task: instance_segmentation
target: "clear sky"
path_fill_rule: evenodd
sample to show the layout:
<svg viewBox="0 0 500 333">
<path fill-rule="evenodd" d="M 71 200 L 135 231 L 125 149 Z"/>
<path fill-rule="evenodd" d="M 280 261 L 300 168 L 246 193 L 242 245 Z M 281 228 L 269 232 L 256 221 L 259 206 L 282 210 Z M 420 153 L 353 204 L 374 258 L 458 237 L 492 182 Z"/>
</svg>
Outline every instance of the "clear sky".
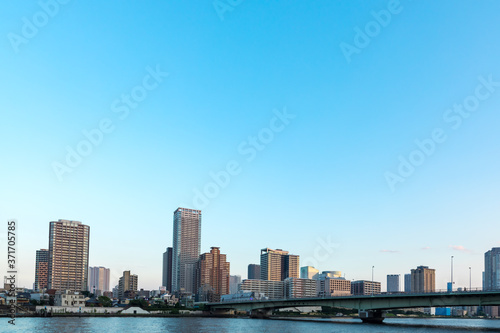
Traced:
<svg viewBox="0 0 500 333">
<path fill-rule="evenodd" d="M 480 287 L 485 251 L 500 245 L 499 202 L 500 79 L 499 2 L 495 1 L 291 1 L 60 1 L 42 0 L 38 2 L 5 2 L 0 13 L 0 151 L 2 158 L 0 165 L 0 248 L 5 249 L 7 219 L 16 218 L 19 224 L 20 285 L 31 287 L 34 281 L 35 250 L 48 247 L 49 222 L 58 219 L 77 220 L 91 226 L 90 265 L 110 267 L 113 287 L 124 269 L 139 275 L 139 288 L 154 289 L 161 285 L 162 254 L 172 243 L 173 212 L 177 207 L 202 208 L 202 253 L 218 245 L 231 263 L 231 274 L 246 276 L 247 264 L 259 262 L 260 248 L 280 248 L 301 256 L 301 263 L 314 264 L 319 270 L 341 270 L 348 279 L 370 279 L 373 265 L 375 278 L 385 286 L 386 274 L 404 274 L 421 264 L 436 269 L 436 288 L 444 288 L 450 277 L 450 257 L 454 255 L 456 287 L 468 287 L 470 266 L 473 286 Z M 5 275 L 6 260 L 1 259 L 0 274 Z"/>
</svg>

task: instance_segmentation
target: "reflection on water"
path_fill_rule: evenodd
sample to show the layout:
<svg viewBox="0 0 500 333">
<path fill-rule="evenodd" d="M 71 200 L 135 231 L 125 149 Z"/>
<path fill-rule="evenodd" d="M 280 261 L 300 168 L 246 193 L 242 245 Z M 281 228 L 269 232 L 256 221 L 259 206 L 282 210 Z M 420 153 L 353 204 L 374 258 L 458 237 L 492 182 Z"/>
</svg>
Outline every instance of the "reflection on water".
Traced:
<svg viewBox="0 0 500 333">
<path fill-rule="evenodd" d="M 386 319 L 385 324 L 379 325 L 362 324 L 358 319 L 325 319 L 303 320 L 262 320 L 242 318 L 229 319 L 225 318 L 116 318 L 71 317 L 67 318 L 16 318 L 16 326 L 8 325 L 8 318 L 0 318 L 0 332 L 69 332 L 73 333 L 82 332 L 187 332 L 242 332 L 246 333 L 253 332 L 305 332 L 309 333 L 318 332 L 333 332 L 340 333 L 351 332 L 372 333 L 399 332 L 423 332 L 448 333 L 463 330 L 500 332 L 500 320 L 474 319 Z"/>
</svg>

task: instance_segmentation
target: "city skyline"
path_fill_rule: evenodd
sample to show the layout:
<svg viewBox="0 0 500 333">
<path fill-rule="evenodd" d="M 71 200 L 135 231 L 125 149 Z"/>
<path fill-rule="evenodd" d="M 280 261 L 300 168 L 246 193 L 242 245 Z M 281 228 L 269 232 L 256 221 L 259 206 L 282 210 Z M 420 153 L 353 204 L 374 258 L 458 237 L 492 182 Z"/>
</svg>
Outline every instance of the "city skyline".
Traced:
<svg viewBox="0 0 500 333">
<path fill-rule="evenodd" d="M 260 249 L 260 262 L 266 266 L 268 261 L 274 265 L 269 268 L 276 273 L 270 274 L 269 277 L 274 276 L 268 280 L 277 279 L 282 281 L 289 275 L 288 270 L 289 260 L 293 259 L 293 276 L 302 278 L 309 275 L 309 272 L 313 272 L 315 276 L 321 275 L 325 274 L 340 277 L 342 276 L 342 272 L 338 271 L 322 271 L 322 274 L 318 274 L 321 271 L 311 266 L 303 266 L 299 264 L 299 259 L 300 255 L 293 255 L 286 251 L 280 250 L 282 249 L 273 250 L 269 248 Z M 88 236 L 89 232 L 89 226 L 84 225 L 78 221 L 64 220 L 60 219 L 56 222 L 53 221 L 49 223 L 50 227 L 49 238 L 56 234 L 56 232 L 51 229 L 60 230 L 57 232 L 58 238 L 71 236 L 71 242 L 77 242 L 78 244 L 82 241 L 77 239 L 71 232 L 62 229 L 64 228 L 75 228 L 86 230 L 82 232 L 78 232 L 79 238 L 86 239 L 87 244 L 89 240 Z M 175 224 L 180 223 L 183 212 L 188 214 L 187 218 L 189 222 L 193 221 L 197 224 L 196 229 L 200 229 L 201 223 L 201 211 L 193 210 L 192 209 L 179 207 L 174 213 L 174 231 L 178 228 L 180 233 L 182 229 L 178 227 L 176 229 Z M 168 261 L 168 257 L 167 253 L 170 251 L 173 253 L 172 247 L 167 247 L 167 252 L 163 253 L 163 258 L 161 262 L 162 273 L 160 279 L 162 282 L 159 287 L 164 287 L 165 275 L 166 269 L 165 265 Z M 88 286 L 90 286 L 93 274 L 92 269 L 106 270 L 105 275 L 108 281 L 106 285 L 111 289 L 109 279 L 109 268 L 101 267 L 92 267 L 88 264 Z M 412 275 L 414 271 L 425 270 L 429 268 L 428 266 L 419 266 L 416 270 L 411 268 L 411 273 L 403 274 L 403 278 L 401 290 L 407 292 L 406 287 L 407 284 L 406 277 Z M 49 258 L 49 250 L 40 249 L 42 250 L 36 250 L 37 258 L 43 258 L 39 261 L 43 262 Z M 444 290 L 444 288 L 435 288 L 435 269 L 431 269 L 432 273 L 432 287 L 425 292 L 432 290 Z M 383 279 L 378 280 L 372 275 L 372 279 L 381 285 L 381 290 L 387 289 L 388 293 L 389 284 L 385 284 Z M 487 256 L 491 253 L 497 253 L 500 249 L 499 247 L 494 247 L 490 250 L 486 251 L 484 255 Z M 35 269 L 35 277 L 33 286 L 36 291 L 36 283 L 39 270 Z M 490 270 L 492 265 L 486 266 L 487 261 L 485 259 L 485 265 L 482 274 Z M 471 267 L 469 267 L 469 286 L 472 286 L 472 276 Z M 461 286 L 454 283 L 453 289 L 462 288 L 467 288 L 466 284 Z M 389 281 L 389 277 L 395 277 L 401 275 L 387 274 L 387 281 Z M 199 259 L 200 261 L 203 255 L 199 255 L 195 265 L 199 264 Z M 249 264 L 248 269 L 252 266 L 258 266 L 260 270 L 261 265 Z M 474 288 L 482 288 L 485 283 L 483 279 L 482 285 Z M 199 238 L 194 247 L 201 242 L 201 238 Z M 192 226 L 190 226 L 187 231 L 192 232 Z M 211 247 L 211 252 L 219 247 Z M 363 280 L 353 278 L 348 281 Z M 49 239 L 49 248 L 53 242 Z M 194 269 L 194 275 L 198 273 L 195 267 Z M 195 282 L 193 285 L 195 291 L 197 289 Z M 148 288 L 154 290 L 159 289 L 156 287 Z M 412 285 L 411 289 L 419 289 Z M 375 266 L 372 266 L 372 274 L 374 270 Z M 119 277 L 118 281 L 124 278 L 123 277 Z M 263 279 L 261 274 L 260 279 L 266 280 L 268 279 Z M 140 290 L 145 288 L 139 286 Z M 46 251 L 46 255 L 41 254 Z M 85 249 L 85 245 L 83 244 L 83 249 Z M 193 280 L 196 281 L 196 275 Z M 408 281 L 414 282 L 414 279 Z M 173 267 L 170 269 L 174 272 Z M 111 290 L 103 290 L 107 292 Z M 226 258 L 225 253 L 223 258 Z M 46 256 L 47 259 L 42 259 Z M 47 268 L 47 275 L 48 273 L 48 266 Z M 452 256 L 452 262 L 454 257 Z M 55 226 L 59 227 L 56 229 Z M 37 259 L 38 264 L 39 259 Z M 202 254 L 206 255 L 207 253 Z"/>
<path fill-rule="evenodd" d="M 316 267 L 308 266 L 298 265 L 300 255 L 293 255 L 286 251 L 280 250 L 282 249 L 273 250 L 269 248 L 265 248 L 260 250 L 261 255 L 260 256 L 261 264 L 264 257 L 266 257 L 269 255 L 277 255 L 279 258 L 273 261 L 278 262 L 279 260 L 279 265 L 274 269 L 278 269 L 276 278 L 278 278 L 278 274 L 280 276 L 279 279 L 285 278 L 285 271 L 282 266 L 285 261 L 285 257 L 287 258 L 289 257 L 296 258 L 297 263 L 294 264 L 294 268 L 299 268 L 295 275 L 302 278 L 302 274 L 303 269 L 307 269 L 312 270 L 317 273 L 316 275 L 320 272 L 331 274 L 335 273 L 340 274 L 342 273 L 339 271 L 335 271 L 319 269 L 319 271 Z M 169 250 L 173 252 L 172 247 L 167 247 L 167 252 L 163 253 L 163 258 L 160 263 L 161 269 L 160 276 L 158 280 L 161 282 L 158 286 L 149 286 L 145 288 L 141 286 L 139 286 L 140 289 L 144 289 L 155 290 L 159 287 L 167 287 L 163 285 L 165 274 L 165 269 L 164 265 L 166 258 L 167 253 Z M 77 227 L 80 225 L 86 228 L 90 227 L 82 224 L 80 221 L 63 220 L 61 219 L 56 222 L 52 221 L 48 225 L 57 224 L 62 226 L 64 223 L 74 226 L 72 227 Z M 91 275 L 92 275 L 91 270 L 92 268 L 99 269 L 106 269 L 106 277 L 108 280 L 110 275 L 109 271 L 114 270 L 100 266 L 98 267 L 91 267 L 91 265 L 88 265 L 89 272 L 87 276 L 88 279 L 86 283 L 90 283 Z M 461 288 L 467 288 L 468 285 L 472 285 L 472 271 L 470 266 L 469 271 L 469 284 L 458 285 L 455 280 L 453 287 L 454 289 Z M 189 212 L 194 211 L 201 216 L 201 213 L 201 211 L 196 211 L 189 208 L 185 208 L 179 207 L 174 213 L 174 225 L 175 223 L 175 213 L 185 211 Z M 373 281 L 381 284 L 381 290 L 387 289 L 388 285 L 387 283 L 384 283 L 384 279 L 382 276 L 379 280 L 378 276 L 376 280 L 374 277 Z M 412 273 L 402 272 L 402 274 L 396 274 L 403 276 L 401 283 L 403 283 L 400 291 L 405 291 L 406 286 L 405 275 L 412 275 Z M 495 251 L 499 251 L 500 247 L 494 247 L 484 253 L 483 257 Z M 42 251 L 46 251 L 47 261 L 49 256 L 49 250 L 45 250 L 36 250 L 37 258 Z M 36 289 L 37 270 L 35 269 L 33 289 Z M 245 272 L 248 273 L 248 266 L 256 266 L 261 267 L 261 265 L 248 264 Z M 112 289 L 111 287 L 114 283 L 112 279 L 108 284 L 109 288 L 107 289 Z M 483 280 L 480 285 L 472 287 L 474 288 L 482 288 L 484 282 Z M 348 281 L 360 281 L 364 279 L 352 278 Z M 490 268 L 484 266 L 481 275 Z M 445 290 L 448 286 L 446 288 L 442 288 L 434 287 L 435 290 Z M 436 274 L 435 269 L 432 269 L 433 273 L 434 279 Z M 396 276 L 393 274 L 386 274 L 387 278 L 391 276 Z M 425 269 L 429 267 L 420 265 L 418 268 L 419 270 L 422 266 Z M 201 258 L 201 252 L 196 262 Z M 121 275 L 116 281 L 122 279 Z M 415 271 L 411 267 L 410 272 Z M 194 268 L 194 275 L 196 272 L 196 268 Z M 371 279 L 366 279 L 366 281 L 371 281 Z M 88 235 L 88 231 L 85 231 L 87 235 Z M 49 249 L 50 247 L 50 239 L 49 241 Z M 211 246 L 210 248 L 212 249 L 215 247 Z M 232 274 L 235 275 L 242 275 L 240 274 Z M 48 266 L 47 268 L 47 275 L 48 273 Z M 374 270 L 375 266 L 371 269 Z M 456 274 L 455 270 L 452 271 Z M 35 268 L 37 267 L 35 262 Z M 262 274 L 260 278 L 262 280 Z M 339 274 L 338 277 L 342 277 Z M 172 267 L 172 272 L 174 272 L 173 269 Z M 448 284 L 449 281 L 445 283 Z M 450 275 L 450 272 L 447 274 Z M 306 275 L 309 273 L 305 273 Z M 201 218 L 200 216 L 200 222 Z M 193 278 L 196 279 L 196 277 Z"/>
<path fill-rule="evenodd" d="M 27 38 L 26 23 L 44 11 L 38 2 L 8 2 L 0 15 L 0 30 L 4 37 L 0 107 L 2 111 L 0 151 L 6 160 L 1 165 L 0 221 L 18 219 L 18 285 L 32 287 L 37 250 L 47 248 L 48 222 L 63 219 L 79 221 L 92 228 L 88 265 L 109 267 L 112 286 L 127 269 L 139 275 L 141 288 L 156 289 L 162 283 L 161 255 L 173 240 L 172 211 L 180 206 L 203 211 L 200 253 L 220 246 L 231 263 L 231 274 L 246 276 L 248 264 L 260 262 L 259 250 L 268 247 L 285 249 L 300 256 L 300 266 L 313 266 L 320 271 L 339 270 L 350 280 L 371 280 L 372 272 L 385 290 L 386 274 L 406 274 L 417 266 L 429 266 L 436 270 L 436 289 L 445 289 L 450 279 L 450 256 L 454 256 L 454 286 L 469 286 L 470 266 L 473 287 L 481 287 L 485 252 L 500 245 L 498 234 L 500 183 L 499 177 L 500 69 L 498 65 L 497 18 L 500 2 L 465 1 L 458 7 L 446 2 L 389 1 L 337 2 L 244 2 L 221 17 L 210 2 L 191 4 L 180 2 L 120 2 L 113 0 L 96 6 L 86 2 L 71 2 L 59 6 L 57 13 Z M 0 247 L 7 248 L 6 227 L 0 228 Z M 12 44 L 12 34 L 25 38 L 20 45 Z M 126 241 L 119 251 L 108 250 Z M 5 266 L 0 265 L 0 275 L 6 275 Z"/>
</svg>

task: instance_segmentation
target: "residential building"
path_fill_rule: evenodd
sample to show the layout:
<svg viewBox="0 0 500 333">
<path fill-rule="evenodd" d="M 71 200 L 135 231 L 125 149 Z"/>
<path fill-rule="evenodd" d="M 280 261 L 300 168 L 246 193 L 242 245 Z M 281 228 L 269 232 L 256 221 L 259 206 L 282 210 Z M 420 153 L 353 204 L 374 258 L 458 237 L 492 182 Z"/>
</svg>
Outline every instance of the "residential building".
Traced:
<svg viewBox="0 0 500 333">
<path fill-rule="evenodd" d="M 500 249 L 498 246 L 497 248 L 493 248 L 485 253 L 485 260 L 484 265 L 485 269 L 483 273 L 483 289 L 486 290 L 492 290 L 490 291 L 500 290 Z M 486 314 L 491 317 L 498 317 L 500 314 L 500 306 L 485 306 L 483 309 Z"/>
<path fill-rule="evenodd" d="M 172 263 L 173 257 L 173 248 L 171 247 L 167 247 L 166 252 L 163 253 L 163 267 L 162 282 L 162 286 L 165 286 L 167 291 L 172 292 L 172 278 L 173 272 L 172 267 L 173 261 Z"/>
<path fill-rule="evenodd" d="M 89 267 L 89 279 L 88 290 L 97 296 L 102 296 L 104 292 L 110 291 L 110 269 L 100 266 L 98 267 Z"/>
<path fill-rule="evenodd" d="M 220 253 L 220 247 L 211 247 L 210 253 L 205 253 L 201 255 L 197 263 L 196 276 L 196 291 L 199 301 L 219 302 L 222 295 L 225 295 L 230 293 L 229 287 L 230 263 L 226 261 L 226 255 Z"/>
<path fill-rule="evenodd" d="M 67 290 L 63 291 L 57 291 L 55 295 L 54 301 L 54 305 L 56 306 L 71 307 L 85 307 L 85 296 L 79 292 L 74 292 Z"/>
<path fill-rule="evenodd" d="M 318 297 L 318 291 L 317 280 L 310 279 L 294 278 L 286 278 L 284 281 L 284 292 L 285 298 L 301 298 Z"/>
<path fill-rule="evenodd" d="M 427 266 L 419 266 L 415 269 L 411 269 L 411 292 L 417 293 L 428 292 L 435 292 L 435 269 L 431 269 Z"/>
<path fill-rule="evenodd" d="M 335 296 L 346 296 L 351 295 L 351 281 L 345 279 L 340 277 L 327 277 L 319 280 L 319 286 L 318 291 L 320 296 L 324 296 L 328 297 Z"/>
<path fill-rule="evenodd" d="M 500 247 L 490 249 L 486 252 L 484 258 L 485 258 L 484 265 L 485 269 L 484 274 L 483 290 L 500 290 Z"/>
<path fill-rule="evenodd" d="M 238 292 L 238 288 L 240 283 L 241 283 L 241 276 L 239 275 L 230 275 L 229 284 L 229 290 L 230 290 L 229 294 L 234 294 Z"/>
<path fill-rule="evenodd" d="M 257 294 L 262 294 L 270 299 L 284 299 L 284 281 L 259 280 L 247 280 L 249 279 L 241 281 L 243 282 L 240 285 L 239 290 L 243 292 L 253 292 Z"/>
<path fill-rule="evenodd" d="M 83 291 L 87 289 L 88 285 L 89 236 L 90 232 L 90 227 L 77 221 L 61 220 L 50 222 L 49 239 L 48 285 L 48 289 L 78 291 Z"/>
<path fill-rule="evenodd" d="M 318 270 L 311 266 L 305 266 L 300 268 L 300 278 L 303 279 L 316 279 L 316 281 L 319 277 L 319 270 Z"/>
<path fill-rule="evenodd" d="M 284 281 L 287 278 L 299 278 L 300 276 L 299 256 L 297 255 L 289 255 L 291 254 L 281 257 L 283 258 L 282 273 L 281 279 Z"/>
<path fill-rule="evenodd" d="M 398 274 L 389 274 L 391 275 L 387 275 L 387 292 L 390 293 L 396 293 L 400 292 L 400 275 Z"/>
<path fill-rule="evenodd" d="M 131 293 L 136 295 L 138 288 L 138 277 L 137 275 L 133 275 L 128 271 L 124 271 L 122 277 L 120 277 L 118 287 L 118 299 L 123 300 L 127 298 L 130 298 Z"/>
<path fill-rule="evenodd" d="M 36 251 L 35 275 L 35 282 L 34 287 L 35 291 L 41 291 L 48 288 L 48 270 L 49 254 L 49 250 L 45 249 L 41 249 Z"/>
<path fill-rule="evenodd" d="M 406 293 L 410 293 L 411 291 L 411 274 L 405 274 L 404 277 L 404 292 Z"/>
<path fill-rule="evenodd" d="M 248 267 L 248 279 L 260 279 L 261 275 L 261 266 L 256 264 L 249 264 Z"/>
<path fill-rule="evenodd" d="M 290 255 L 288 251 L 284 251 L 280 249 L 274 250 L 269 248 L 261 249 L 261 280 L 282 281 L 289 277 L 299 278 L 299 255 Z"/>
<path fill-rule="evenodd" d="M 381 283 L 379 282 L 369 281 L 363 280 L 359 280 L 357 281 L 353 281 L 351 284 L 351 294 L 354 295 L 369 295 L 380 294 L 381 292 Z"/>
<path fill-rule="evenodd" d="M 192 294 L 196 292 L 195 279 L 195 270 L 200 253 L 201 237 L 201 219 L 202 215 L 200 210 L 196 210 L 184 208 L 179 208 L 174 212 L 173 235 L 172 276 L 172 291 L 182 294 Z"/>
</svg>

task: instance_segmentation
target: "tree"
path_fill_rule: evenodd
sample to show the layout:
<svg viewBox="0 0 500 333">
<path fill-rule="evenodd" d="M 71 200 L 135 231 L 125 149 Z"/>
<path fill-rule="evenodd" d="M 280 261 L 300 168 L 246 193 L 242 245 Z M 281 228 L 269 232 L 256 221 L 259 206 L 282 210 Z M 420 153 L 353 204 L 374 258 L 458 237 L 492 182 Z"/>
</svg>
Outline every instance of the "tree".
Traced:
<svg viewBox="0 0 500 333">
<path fill-rule="evenodd" d="M 105 296 L 99 296 L 98 299 L 99 303 L 101 303 L 103 307 L 111 307 L 112 305 L 112 301 L 109 297 Z"/>
<path fill-rule="evenodd" d="M 146 300 L 142 299 L 137 299 L 135 300 L 130 300 L 129 303 L 130 306 L 138 306 L 142 308 L 146 308 L 150 305 L 149 304 Z"/>
</svg>

